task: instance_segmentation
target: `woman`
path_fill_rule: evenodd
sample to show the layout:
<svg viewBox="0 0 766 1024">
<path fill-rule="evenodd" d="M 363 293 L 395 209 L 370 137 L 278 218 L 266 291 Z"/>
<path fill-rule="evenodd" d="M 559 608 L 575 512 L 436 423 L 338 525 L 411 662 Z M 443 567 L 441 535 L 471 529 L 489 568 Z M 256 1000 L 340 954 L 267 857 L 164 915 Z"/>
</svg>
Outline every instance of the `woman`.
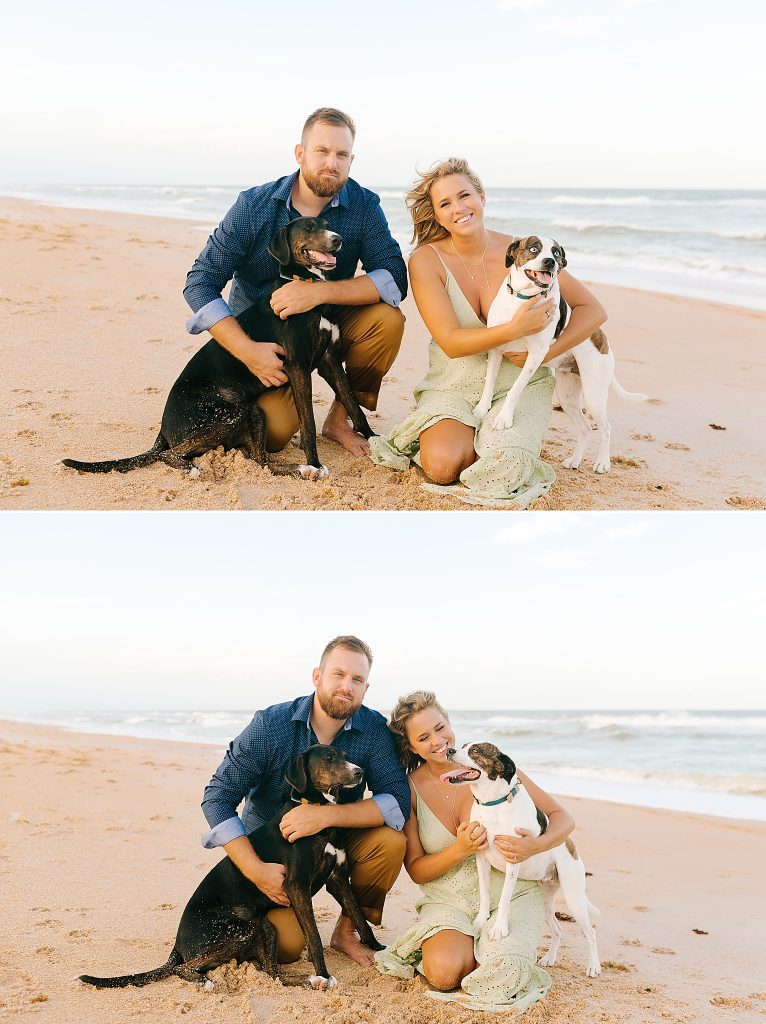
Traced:
<svg viewBox="0 0 766 1024">
<path fill-rule="evenodd" d="M 417 903 L 418 922 L 389 947 L 374 956 L 379 971 L 408 979 L 416 968 L 439 993 L 436 997 L 456 1001 L 477 1009 L 500 1009 L 513 1006 L 521 1012 L 544 995 L 552 982 L 546 971 L 536 965 L 536 952 L 545 920 L 540 883 L 517 880 L 510 911 L 510 933 L 506 939 L 490 940 L 504 875 L 495 871 L 491 877 L 491 918 L 477 936 L 472 923 L 479 906 L 478 876 L 474 854 L 487 846 L 486 830 L 478 823 L 468 820 L 473 798 L 469 786 L 455 787 L 439 779 L 450 765 L 446 753 L 456 740 L 447 715 L 430 691 L 418 691 L 399 699 L 389 722 L 403 764 L 409 773 L 413 810 L 404 828 L 408 844 L 404 864 L 411 878 L 421 886 L 421 896 Z M 572 816 L 521 771 L 517 773 L 535 803 L 550 818 L 546 834 L 536 838 L 520 828 L 518 835 L 497 836 L 495 845 L 505 859 L 517 863 L 562 843 L 575 826 Z M 460 993 L 443 994 L 460 987 Z"/>
<path fill-rule="evenodd" d="M 491 304 L 506 275 L 505 254 L 513 236 L 487 230 L 484 221 L 485 192 L 479 179 L 463 159 L 452 158 L 434 165 L 411 189 L 405 198 L 413 219 L 415 248 L 408 263 L 414 300 L 431 335 L 428 373 L 415 390 L 417 410 L 386 438 L 371 438 L 372 461 L 403 471 L 412 460 L 418 462 L 432 482 L 427 489 L 450 492 L 466 501 L 477 504 L 524 507 L 550 489 L 556 475 L 539 457 L 541 443 L 552 413 L 553 377 L 547 366 L 541 366 L 523 392 L 509 430 L 492 431 L 493 413 L 510 389 L 526 359 L 526 352 L 507 353 L 496 385 L 493 409 L 478 428 L 471 411 L 480 399 L 486 374 L 486 351 L 541 330 L 557 312 L 552 300 L 524 303 L 510 323 L 486 328 L 486 318 Z M 560 292 L 571 309 L 570 321 L 550 350 L 546 362 L 577 345 L 606 320 L 606 313 L 592 294 L 567 272 L 559 273 Z M 462 486 L 448 486 L 459 480 Z"/>
</svg>

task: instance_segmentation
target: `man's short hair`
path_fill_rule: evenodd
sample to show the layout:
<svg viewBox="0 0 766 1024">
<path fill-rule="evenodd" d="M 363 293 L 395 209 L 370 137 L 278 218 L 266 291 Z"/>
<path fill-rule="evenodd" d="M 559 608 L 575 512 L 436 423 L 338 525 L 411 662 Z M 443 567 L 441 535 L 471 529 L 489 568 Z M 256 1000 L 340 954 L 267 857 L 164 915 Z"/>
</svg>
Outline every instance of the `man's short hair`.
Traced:
<svg viewBox="0 0 766 1024">
<path fill-rule="evenodd" d="M 369 646 L 357 637 L 350 635 L 343 635 L 335 638 L 328 643 L 322 653 L 320 660 L 320 669 L 324 667 L 326 659 L 331 652 L 337 648 L 346 649 L 365 656 L 371 668 L 373 660 L 373 656 Z"/>
<path fill-rule="evenodd" d="M 352 138 L 352 142 L 355 138 L 356 132 L 356 127 L 353 120 L 350 116 L 336 108 L 324 107 L 316 110 L 308 117 L 302 129 L 301 136 L 301 144 L 304 144 L 308 131 L 316 124 L 325 124 L 338 127 L 345 127 L 351 132 Z"/>
</svg>

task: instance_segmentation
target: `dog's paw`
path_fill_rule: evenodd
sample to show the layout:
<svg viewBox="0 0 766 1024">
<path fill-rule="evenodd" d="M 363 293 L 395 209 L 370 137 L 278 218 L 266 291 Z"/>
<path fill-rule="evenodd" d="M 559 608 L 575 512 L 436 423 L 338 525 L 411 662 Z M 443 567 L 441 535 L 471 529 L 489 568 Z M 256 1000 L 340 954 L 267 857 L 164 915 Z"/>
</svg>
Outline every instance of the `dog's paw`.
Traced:
<svg viewBox="0 0 766 1024">
<path fill-rule="evenodd" d="M 302 479 L 315 481 L 323 479 L 329 475 L 329 470 L 323 465 L 316 467 L 308 465 L 298 465 L 297 470 L 298 474 Z"/>
<path fill-rule="evenodd" d="M 508 936 L 509 932 L 508 926 L 496 922 L 490 931 L 489 936 L 492 941 L 497 941 L 505 938 Z"/>
<path fill-rule="evenodd" d="M 199 478 L 201 474 L 200 469 L 196 466 L 192 466 L 188 472 L 188 477 L 191 479 L 195 479 Z"/>
<path fill-rule="evenodd" d="M 611 465 L 611 461 L 607 458 L 597 460 L 594 464 L 594 471 L 597 473 L 606 473 L 610 471 Z"/>
<path fill-rule="evenodd" d="M 205 981 L 202 986 L 203 991 L 214 991 L 216 987 L 215 982 L 208 978 Z"/>
<path fill-rule="evenodd" d="M 554 966 L 556 959 L 556 953 L 551 953 L 550 951 L 539 959 L 538 963 L 540 967 L 544 967 Z"/>
<path fill-rule="evenodd" d="M 310 976 L 308 980 L 311 988 L 318 991 L 331 991 L 338 983 L 336 978 L 332 976 L 326 978 L 322 976 Z"/>
<path fill-rule="evenodd" d="M 597 959 L 595 962 L 589 964 L 586 972 L 588 977 L 598 977 L 601 973 L 601 967 L 600 963 Z"/>
<path fill-rule="evenodd" d="M 500 431 L 508 429 L 512 426 L 513 418 L 513 413 L 508 414 L 501 412 L 496 416 L 490 428 L 495 431 Z"/>
<path fill-rule="evenodd" d="M 479 403 L 472 411 L 472 414 L 476 420 L 478 422 L 482 421 L 485 417 L 489 411 L 490 406 Z"/>
<path fill-rule="evenodd" d="M 478 915 L 473 921 L 473 925 L 475 929 L 480 930 L 484 927 L 488 920 L 488 915 Z"/>
<path fill-rule="evenodd" d="M 579 469 L 581 458 L 573 455 L 562 461 L 562 466 L 567 469 L 571 469 L 575 470 Z"/>
</svg>

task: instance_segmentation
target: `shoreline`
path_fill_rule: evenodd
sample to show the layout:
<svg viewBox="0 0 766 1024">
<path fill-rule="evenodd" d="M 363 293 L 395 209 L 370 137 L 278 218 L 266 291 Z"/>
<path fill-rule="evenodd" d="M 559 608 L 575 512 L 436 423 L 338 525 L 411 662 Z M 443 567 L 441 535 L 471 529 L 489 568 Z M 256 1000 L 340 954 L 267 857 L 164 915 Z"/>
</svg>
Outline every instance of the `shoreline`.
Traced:
<svg viewBox="0 0 766 1024">
<path fill-rule="evenodd" d="M 154 441 L 168 389 L 200 342 L 183 330 L 189 312 L 180 291 L 187 271 L 203 240 L 193 221 L 105 211 L 96 213 L 9 199 L 0 200 L 0 255 L 6 268 L 0 301 L 9 335 L 4 340 L 5 372 L 0 395 L 10 412 L 0 456 L 0 509 L 177 509 L 482 511 L 455 498 L 423 491 L 424 473 L 414 466 L 402 474 L 353 457 L 332 442 L 319 438 L 319 452 L 331 475 L 319 485 L 274 475 L 236 453 L 210 453 L 197 462 L 201 477 L 195 480 L 160 463 L 128 474 L 82 475 L 62 467 L 60 459 L 114 457 L 145 450 Z M 766 410 L 761 400 L 766 373 L 766 313 L 609 285 L 592 286 L 610 314 L 606 332 L 616 353 L 618 378 L 626 389 L 650 394 L 649 403 L 610 402 L 612 472 L 593 473 L 594 439 L 579 471 L 566 471 L 559 463 L 571 452 L 572 434 L 566 415 L 554 410 L 541 455 L 557 472 L 552 490 L 532 504 L 532 510 L 701 509 L 766 509 L 766 457 L 759 439 L 766 434 Z M 378 410 L 368 416 L 373 430 L 384 436 L 412 411 L 414 386 L 427 368 L 428 334 L 410 295 L 402 305 L 407 321 L 403 346 L 382 387 Z M 316 381 L 313 399 L 320 425 L 332 396 L 324 381 Z M 276 466 L 294 464 L 300 456 L 292 444 L 269 461 Z"/>
<path fill-rule="evenodd" d="M 225 1017 L 248 1024 L 286 1024 L 302 1013 L 321 1024 L 389 1024 L 394 1018 L 408 1024 L 424 1019 L 439 1024 L 475 1024 L 488 1018 L 454 1005 L 443 1007 L 427 998 L 424 982 L 389 979 L 328 950 L 328 965 L 341 984 L 325 996 L 280 985 L 246 966 L 215 971 L 216 989 L 207 993 L 175 977 L 143 989 L 92 990 L 75 979 L 84 971 L 107 974 L 147 969 L 166 960 L 183 905 L 217 856 L 198 845 L 205 826 L 198 802 L 221 753 L 202 745 L 81 734 L 0 722 L 0 773 L 11 782 L 0 791 L 0 813 L 8 824 L 0 853 L 0 870 L 10 883 L 0 933 L 6 964 L 0 984 L 0 1016 L 28 1017 L 50 1024 L 89 1024 L 148 1013 L 154 1024 L 170 1024 L 182 1013 L 191 1021 L 213 1024 Z M 550 970 L 554 984 L 548 997 L 523 1017 L 532 1024 L 558 1019 L 592 1022 L 710 1024 L 724 1019 L 747 1023 L 764 1019 L 766 992 L 757 991 L 761 949 L 752 942 L 753 906 L 766 827 L 570 798 L 566 803 L 577 819 L 576 843 L 589 869 L 588 895 L 602 912 L 597 935 L 604 973 L 597 980 L 584 978 L 584 941 L 575 925 L 564 924 L 561 956 Z M 387 943 L 412 924 L 417 889 L 403 871 L 389 896 L 378 938 Z M 321 936 L 326 945 L 338 909 L 323 891 L 314 899 Z M 301 961 L 283 970 L 282 979 L 302 980 L 311 969 Z"/>
<path fill-rule="evenodd" d="M 766 822 L 766 798 L 717 790 L 666 785 L 658 780 L 648 783 L 631 782 L 605 778 L 597 774 L 589 776 L 570 776 L 527 765 L 528 769 L 540 786 L 566 799 L 584 799 L 606 804 L 672 812 L 734 823 L 755 824 Z M 234 734 L 208 740 L 192 737 L 158 735 L 151 732 L 140 733 L 101 731 L 96 725 L 87 728 L 81 724 L 68 725 L 59 721 L 16 717 L 3 714 L 0 718 L 0 732 L 4 726 L 42 727 L 58 730 L 72 736 L 94 736 L 104 741 L 127 739 L 150 743 L 168 743 L 203 747 L 222 752 Z M 705 801 L 716 803 L 718 809 L 712 810 L 701 806 Z M 247 723 L 248 719 L 242 721 L 242 729 Z M 740 814 L 735 813 L 736 808 L 740 808 Z"/>
<path fill-rule="evenodd" d="M 648 295 L 660 295 L 706 302 L 726 308 L 751 312 L 766 313 L 766 295 L 751 298 L 750 302 L 738 301 L 730 296 L 710 296 L 700 283 L 698 287 L 691 284 L 685 289 L 677 290 L 649 279 L 644 286 L 628 283 L 631 274 L 648 279 L 649 272 L 639 267 L 612 272 L 594 267 L 583 266 L 579 278 L 589 284 L 612 286 Z M 192 225 L 198 231 L 206 235 L 216 226 L 217 221 L 183 212 L 141 210 L 137 208 L 96 206 L 88 203 L 64 202 L 59 198 L 47 198 L 26 196 L 22 193 L 4 192 L 0 190 L 0 205 L 4 200 L 19 201 L 52 209 L 72 210 L 95 214 L 121 214 L 127 216 L 145 217 L 157 220 L 169 220 Z M 407 246 L 400 240 L 405 261 L 408 257 Z M 186 188 L 191 186 L 176 186 L 168 188 Z M 232 201 L 236 194 L 236 189 L 232 195 Z"/>
</svg>

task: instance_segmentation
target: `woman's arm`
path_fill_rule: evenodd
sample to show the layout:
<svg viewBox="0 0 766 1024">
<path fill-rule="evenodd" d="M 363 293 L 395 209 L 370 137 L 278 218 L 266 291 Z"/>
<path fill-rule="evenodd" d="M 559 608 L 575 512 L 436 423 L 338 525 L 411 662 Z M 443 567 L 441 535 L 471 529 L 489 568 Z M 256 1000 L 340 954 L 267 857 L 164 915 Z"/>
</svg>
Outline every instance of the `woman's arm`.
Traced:
<svg viewBox="0 0 766 1024">
<path fill-rule="evenodd" d="M 581 283 L 566 271 L 560 271 L 559 276 L 560 292 L 571 310 L 569 321 L 559 337 L 552 344 L 543 362 L 544 364 L 561 355 L 592 335 L 595 329 L 601 326 L 607 319 L 607 313 L 592 293 Z M 505 358 L 519 366 L 523 366 L 527 356 L 526 352 L 505 353 Z"/>
<path fill-rule="evenodd" d="M 517 828 L 518 835 L 497 835 L 495 845 L 503 857 L 512 863 L 519 863 L 539 853 L 545 852 L 560 844 L 568 837 L 575 827 L 574 818 L 557 800 L 533 782 L 525 773 L 518 771 L 517 775 L 537 807 L 545 813 L 549 820 L 548 828 L 543 835 L 536 837 L 529 834 L 528 830 Z"/>
<path fill-rule="evenodd" d="M 419 837 L 415 810 L 413 810 L 403 829 L 407 842 L 404 865 L 413 882 L 420 884 L 433 880 L 446 872 L 452 867 L 476 853 L 480 849 L 486 848 L 486 830 L 476 822 L 462 822 L 458 828 L 458 835 L 454 843 L 442 851 L 430 855 L 424 851 Z"/>
<path fill-rule="evenodd" d="M 551 301 L 538 306 L 525 302 L 510 322 L 490 328 L 460 328 L 445 288 L 445 282 L 442 276 L 443 268 L 436 255 L 425 246 L 412 253 L 409 262 L 410 280 L 414 297 L 420 313 L 426 326 L 434 340 L 449 358 L 462 357 L 485 352 L 490 349 L 540 331 L 547 324 L 546 311 L 554 308 Z"/>
</svg>

